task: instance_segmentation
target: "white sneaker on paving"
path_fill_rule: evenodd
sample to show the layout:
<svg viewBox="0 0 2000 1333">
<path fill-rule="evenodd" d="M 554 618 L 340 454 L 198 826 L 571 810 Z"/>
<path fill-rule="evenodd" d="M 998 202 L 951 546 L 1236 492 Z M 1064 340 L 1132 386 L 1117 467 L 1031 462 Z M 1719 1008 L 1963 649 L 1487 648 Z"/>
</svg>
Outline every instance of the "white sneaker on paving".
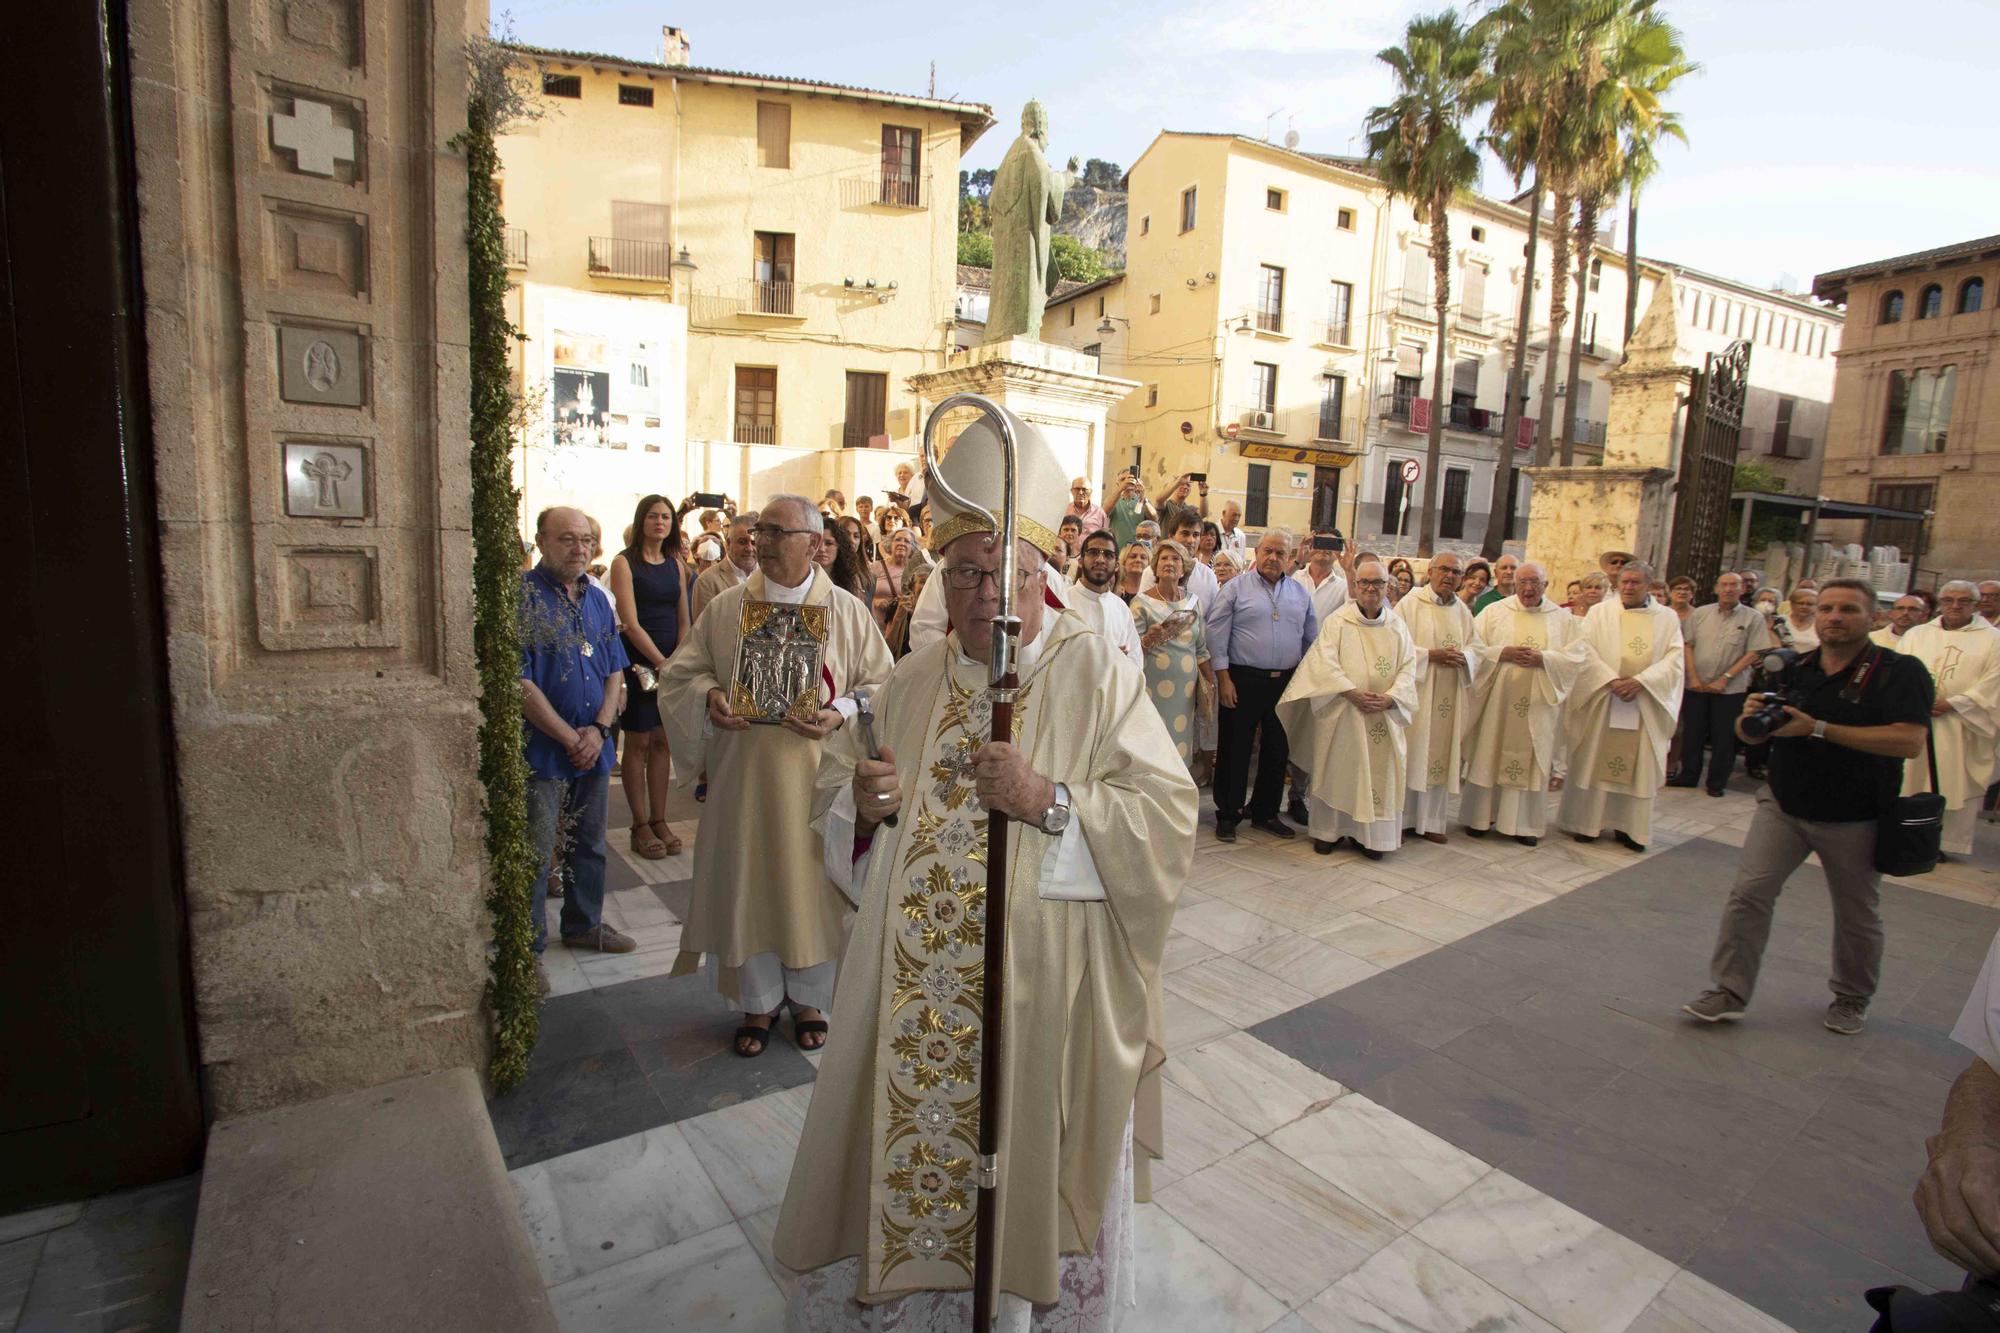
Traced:
<svg viewBox="0 0 2000 1333">
<path fill-rule="evenodd" d="M 1868 1001 L 1855 997 L 1839 996 L 1828 1006 L 1823 1025 L 1829 1030 L 1842 1035 L 1857 1035 L 1863 1030 Z"/>
<path fill-rule="evenodd" d="M 1698 998 L 1682 1007 L 1683 1012 L 1695 1018 L 1708 1023 L 1739 1020 L 1745 1012 L 1745 1006 L 1725 989 L 1712 989 L 1704 992 Z"/>
</svg>

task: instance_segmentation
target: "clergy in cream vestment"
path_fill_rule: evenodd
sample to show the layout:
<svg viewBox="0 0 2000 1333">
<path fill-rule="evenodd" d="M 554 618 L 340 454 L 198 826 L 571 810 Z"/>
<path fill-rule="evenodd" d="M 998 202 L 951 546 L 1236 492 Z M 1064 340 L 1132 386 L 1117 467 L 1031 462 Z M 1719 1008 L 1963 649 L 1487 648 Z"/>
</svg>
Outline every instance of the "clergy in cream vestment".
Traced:
<svg viewBox="0 0 2000 1333">
<path fill-rule="evenodd" d="M 1467 765 L 1460 813 L 1467 830 L 1476 836 L 1491 830 L 1531 843 L 1544 833 L 1548 819 L 1548 788 L 1561 752 L 1563 709 L 1589 651 L 1577 640 L 1583 621 L 1545 597 L 1546 575 L 1542 565 L 1529 561 L 1516 570 L 1514 595 L 1488 605 L 1476 619 L 1473 652 L 1480 664 L 1472 687 L 1471 715 L 1465 746 Z"/>
<path fill-rule="evenodd" d="M 1351 838 L 1373 858 L 1400 847 L 1406 786 L 1407 732 L 1418 703 L 1419 654 L 1404 623 L 1386 603 L 1386 573 L 1378 561 L 1357 565 L 1350 598 L 1321 627 L 1278 704 L 1277 715 L 1291 741 L 1292 761 L 1309 776 L 1308 823 L 1316 851 L 1330 852 L 1341 839 Z"/>
<path fill-rule="evenodd" d="M 1557 824 L 1580 838 L 1593 839 L 1609 827 L 1627 844 L 1642 850 L 1650 837 L 1651 804 L 1664 780 L 1665 761 L 1679 715 L 1685 672 L 1682 632 L 1677 614 L 1649 598 L 1650 569 L 1634 560 L 1618 571 L 1617 596 L 1596 604 L 1583 619 L 1581 640 L 1589 650 L 1572 691 L 1566 725 L 1571 755 Z"/>
<path fill-rule="evenodd" d="M 742 583 L 718 592 L 686 632 L 659 681 L 659 702 L 677 759 L 677 780 L 685 786 L 706 770 L 709 790 L 694 851 L 692 895 L 674 973 L 685 974 L 710 957 L 718 990 L 747 1015 L 763 1018 L 789 998 L 795 1007 L 825 1010 L 831 1003 L 836 961 L 842 946 L 846 904 L 825 874 L 819 836 L 811 827 L 814 781 L 824 732 L 853 714 L 853 691 L 885 681 L 893 662 L 869 606 L 833 585 L 811 558 L 821 520 L 811 501 L 782 495 L 767 504 L 755 527 L 760 568 Z M 728 709 L 746 603 L 794 604 L 825 609 L 825 631 L 820 718 L 813 723 L 745 724 Z"/>
<path fill-rule="evenodd" d="M 1199 796 L 1136 672 L 1107 638 L 1042 599 L 1043 565 L 1063 503 L 1066 474 L 1038 432 L 1018 421 L 1020 582 L 1014 608 L 1022 623 L 1012 746 L 991 743 L 987 656 L 999 566 L 990 523 L 955 506 L 945 484 L 994 510 L 1001 508 L 999 446 L 982 420 L 967 428 L 943 459 L 932 492 L 941 565 L 932 582 L 948 587 L 954 630 L 903 658 L 875 699 L 880 762 L 846 729 L 830 741 L 819 776 L 827 869 L 859 899 L 833 1023 L 773 1244 L 777 1260 L 800 1274 L 788 1306 L 788 1330 L 959 1329 L 969 1327 L 980 1088 L 989 807 L 1010 813 L 1005 1065 L 999 1160 L 998 1307 L 1002 1328 L 1104 1331 L 1133 1300 L 1133 1201 L 1149 1197 L 1148 1161 L 1161 1151 L 1160 1068 L 1165 1058 L 1160 967 L 1174 905 L 1190 868 Z"/>
<path fill-rule="evenodd" d="M 1454 553 L 1439 552 L 1426 569 L 1426 587 L 1410 591 L 1393 611 L 1408 627 L 1418 654 L 1418 702 L 1407 733 L 1407 791 L 1402 827 L 1434 841 L 1444 841 L 1450 796 L 1460 792 L 1464 742 L 1478 662 L 1472 651 L 1475 618 L 1454 594 L 1460 579 L 1460 560 Z"/>
<path fill-rule="evenodd" d="M 1938 619 L 1912 627 L 1901 639 L 1896 650 L 1919 659 L 1929 669 L 1936 689 L 1931 728 L 1941 794 L 1947 799 L 1941 847 L 1948 853 L 1970 855 L 1977 815 L 1985 789 L 1995 780 L 1996 737 L 2000 737 L 2000 632 L 1975 613 L 1976 586 L 1955 580 L 1938 591 Z M 1929 764 L 1921 755 L 1904 763 L 1904 794 L 1931 790 Z"/>
</svg>

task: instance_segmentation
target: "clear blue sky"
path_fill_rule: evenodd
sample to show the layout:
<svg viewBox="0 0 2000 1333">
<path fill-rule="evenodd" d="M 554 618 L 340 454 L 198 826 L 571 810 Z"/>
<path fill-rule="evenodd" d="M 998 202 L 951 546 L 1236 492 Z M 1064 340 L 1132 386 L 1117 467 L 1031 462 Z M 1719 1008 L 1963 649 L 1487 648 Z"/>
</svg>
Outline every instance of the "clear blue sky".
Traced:
<svg viewBox="0 0 2000 1333">
<path fill-rule="evenodd" d="M 1163 0 L 1087 5 L 1031 0 L 982 7 L 920 6 L 869 0 L 663 7 L 618 0 L 515 0 L 503 11 L 519 41 L 658 59 L 662 23 L 686 29 L 697 64 L 924 93 L 935 60 L 938 94 L 991 104 L 1001 122 L 975 146 L 966 166 L 993 166 L 1013 136 L 1022 102 L 1037 96 L 1051 112 L 1051 157 L 1101 157 L 1129 166 L 1161 128 L 1233 131 L 1279 139 L 1292 127 L 1307 150 L 1359 152 L 1361 119 L 1390 89 L 1376 54 L 1422 6 L 1403 0 L 1233 0 Z M 1665 170 L 1641 201 L 1641 252 L 1759 284 L 1809 284 L 1813 273 L 2000 232 L 2000 159 L 1992 52 L 2000 45 L 2000 4 L 1993 0 L 1907 0 L 1894 6 L 1850 0 L 1663 0 L 1702 71 L 1675 91 L 1692 145 L 1665 145 Z M 1504 176 L 1489 164 L 1488 191 L 1506 192 Z"/>
</svg>

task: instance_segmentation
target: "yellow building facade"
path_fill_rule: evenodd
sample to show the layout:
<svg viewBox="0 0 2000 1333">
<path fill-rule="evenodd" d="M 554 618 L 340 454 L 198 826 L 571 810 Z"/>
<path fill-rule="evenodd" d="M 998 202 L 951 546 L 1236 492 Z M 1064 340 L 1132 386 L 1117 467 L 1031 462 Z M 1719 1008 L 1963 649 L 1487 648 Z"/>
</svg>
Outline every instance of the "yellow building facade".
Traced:
<svg viewBox="0 0 2000 1333">
<path fill-rule="evenodd" d="M 702 68 L 686 62 L 686 38 L 669 29 L 665 64 L 529 47 L 512 48 L 541 115 L 516 124 L 500 142 L 510 255 L 519 280 L 513 312 L 528 338 L 519 362 L 530 407 L 522 474 L 528 514 L 549 502 L 584 502 L 615 536 L 640 493 L 721 491 L 750 504 L 777 490 L 880 492 L 893 485 L 893 464 L 911 456 L 921 421 L 908 377 L 946 364 L 953 320 L 960 155 L 993 121 L 981 105 Z"/>
</svg>

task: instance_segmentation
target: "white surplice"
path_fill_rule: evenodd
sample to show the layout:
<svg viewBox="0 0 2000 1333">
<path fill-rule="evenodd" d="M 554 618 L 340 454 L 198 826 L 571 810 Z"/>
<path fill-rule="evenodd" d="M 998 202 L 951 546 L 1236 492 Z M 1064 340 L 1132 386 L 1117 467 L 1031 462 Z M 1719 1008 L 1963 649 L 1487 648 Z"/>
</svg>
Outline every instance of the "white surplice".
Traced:
<svg viewBox="0 0 2000 1333">
<path fill-rule="evenodd" d="M 1970 855 L 1977 815 L 1985 789 L 1993 782 L 1996 768 L 1996 738 L 2000 738 L 2000 633 L 1975 614 L 1964 627 L 1948 631 L 1938 620 L 1915 626 L 1902 637 L 1898 651 L 1922 661 L 1931 673 L 1937 697 L 1950 703 L 1950 710 L 1931 719 L 1933 748 L 1939 775 L 1939 789 L 1948 802 L 1941 843 L 1946 852 Z M 1931 790 L 1929 762 L 1921 755 L 1904 763 L 1904 795 Z"/>
<path fill-rule="evenodd" d="M 1474 618 L 1463 602 L 1448 593 L 1441 602 L 1429 589 L 1413 590 L 1392 611 L 1407 625 L 1417 652 L 1418 704 L 1407 732 L 1407 791 L 1403 818 L 1404 828 L 1420 834 L 1443 834 L 1447 828 L 1449 797 L 1460 792 L 1464 741 L 1477 659 L 1472 651 Z M 1464 666 L 1443 666 L 1428 660 L 1432 649 L 1457 649 L 1467 658 Z"/>
<path fill-rule="evenodd" d="M 1461 803 L 1461 820 L 1472 830 L 1491 828 L 1512 837 L 1540 837 L 1548 821 L 1548 787 L 1561 752 L 1563 710 L 1588 650 L 1578 641 L 1582 620 L 1545 599 L 1533 609 L 1522 605 L 1517 594 L 1488 605 L 1476 618 L 1473 651 L 1481 663 L 1474 682 L 1466 743 L 1467 767 Z M 1542 653 L 1542 665 L 1534 668 L 1500 661 L 1499 653 L 1506 647 L 1529 647 Z"/>
<path fill-rule="evenodd" d="M 1385 603 L 1377 617 L 1368 619 L 1357 602 L 1343 604 L 1321 627 L 1313 647 L 1301 661 L 1275 712 L 1290 742 L 1292 760 L 1310 776 L 1309 832 L 1320 843 L 1352 838 L 1371 851 L 1392 851 L 1400 846 L 1406 783 L 1407 731 L 1417 706 L 1418 654 L 1408 628 Z M 1366 715 L 1344 695 L 1355 688 L 1389 696 L 1390 708 Z"/>
<path fill-rule="evenodd" d="M 1589 649 L 1572 692 L 1566 724 L 1570 750 L 1566 784 L 1557 817 L 1561 828 L 1591 838 L 1612 827 L 1643 845 L 1650 839 L 1651 803 L 1664 781 L 1666 757 L 1678 720 L 1685 675 L 1685 657 L 1680 619 L 1671 609 L 1650 599 L 1640 608 L 1627 608 L 1615 597 L 1592 608 L 1584 618 L 1580 639 Z M 1618 700 L 1610 691 L 1611 682 L 1620 676 L 1636 680 L 1641 688 L 1633 701 Z"/>
</svg>

